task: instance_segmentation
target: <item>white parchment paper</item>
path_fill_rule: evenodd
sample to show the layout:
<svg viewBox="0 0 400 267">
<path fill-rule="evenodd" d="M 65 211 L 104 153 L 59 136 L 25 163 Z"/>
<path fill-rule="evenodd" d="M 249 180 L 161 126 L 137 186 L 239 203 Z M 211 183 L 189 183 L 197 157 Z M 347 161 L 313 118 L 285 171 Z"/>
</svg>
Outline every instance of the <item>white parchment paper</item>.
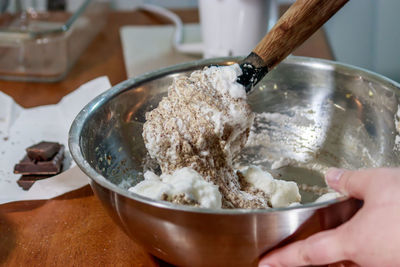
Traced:
<svg viewBox="0 0 400 267">
<path fill-rule="evenodd" d="M 71 158 L 68 148 L 68 134 L 70 126 L 75 117 L 84 106 L 91 100 L 98 95 L 111 87 L 111 85 L 107 77 L 100 77 L 82 85 L 78 89 L 67 95 L 57 104 L 25 109 L 20 106 L 10 97 L 0 91 L 0 204 L 14 201 L 23 200 L 48 199 L 82 187 L 88 183 L 88 179 L 74 164 Z M 33 186 L 27 191 L 19 187 L 16 181 L 22 176 L 13 173 L 14 165 L 20 161 L 26 153 L 25 148 L 44 140 L 49 141 L 58 142 L 64 145 L 66 150 L 65 154 L 66 158 L 64 162 L 64 171 L 60 174 L 56 176 L 35 182 Z"/>
</svg>

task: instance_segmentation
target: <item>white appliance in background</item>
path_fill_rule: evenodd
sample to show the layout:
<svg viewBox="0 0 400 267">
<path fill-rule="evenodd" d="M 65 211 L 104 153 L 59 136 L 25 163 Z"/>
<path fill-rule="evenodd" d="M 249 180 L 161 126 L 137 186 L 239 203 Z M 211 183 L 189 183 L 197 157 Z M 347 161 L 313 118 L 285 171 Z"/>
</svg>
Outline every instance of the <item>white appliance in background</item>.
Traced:
<svg viewBox="0 0 400 267">
<path fill-rule="evenodd" d="M 145 4 L 137 7 L 169 19 L 176 27 L 173 40 L 173 47 L 180 53 L 196 55 L 202 55 L 206 58 L 230 56 L 245 56 L 250 52 L 274 24 L 276 22 L 278 13 L 276 0 L 199 0 L 200 21 L 202 41 L 197 43 L 183 43 L 183 24 L 180 18 L 175 14 L 169 10 L 161 6 Z"/>
<path fill-rule="evenodd" d="M 207 58 L 229 56 L 246 56 L 257 44 L 268 31 L 276 22 L 278 13 L 276 0 L 199 0 L 200 23 L 202 30 L 202 47 L 203 57 Z"/>
</svg>

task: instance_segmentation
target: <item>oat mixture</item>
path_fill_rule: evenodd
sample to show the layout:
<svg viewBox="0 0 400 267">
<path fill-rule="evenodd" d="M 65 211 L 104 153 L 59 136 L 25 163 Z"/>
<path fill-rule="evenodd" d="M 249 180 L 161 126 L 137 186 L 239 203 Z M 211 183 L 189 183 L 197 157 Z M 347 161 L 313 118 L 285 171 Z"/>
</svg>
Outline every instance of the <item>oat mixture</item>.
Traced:
<svg viewBox="0 0 400 267">
<path fill-rule="evenodd" d="M 146 147 L 151 157 L 156 159 L 161 168 L 163 175 L 170 175 L 183 168 L 190 168 L 199 174 L 205 181 L 217 186 L 222 198 L 222 208 L 269 208 L 272 195 L 266 193 L 255 184 L 250 183 L 242 175 L 237 173 L 232 166 L 232 162 L 246 144 L 254 116 L 247 102 L 244 87 L 236 82 L 237 78 L 241 73 L 240 67 L 236 64 L 228 67 L 210 67 L 194 72 L 189 76 L 182 76 L 175 78 L 168 91 L 168 96 L 163 98 L 157 108 L 146 114 L 146 121 L 143 128 L 143 136 Z M 180 199 L 187 205 L 189 198 L 181 196 L 172 198 L 174 203 L 179 203 Z M 291 202 L 300 202 L 300 196 L 296 185 L 296 192 Z M 273 182 L 268 181 L 268 185 L 275 186 Z M 293 183 L 291 182 L 279 181 L 283 183 Z M 191 203 L 196 205 L 196 201 Z"/>
</svg>

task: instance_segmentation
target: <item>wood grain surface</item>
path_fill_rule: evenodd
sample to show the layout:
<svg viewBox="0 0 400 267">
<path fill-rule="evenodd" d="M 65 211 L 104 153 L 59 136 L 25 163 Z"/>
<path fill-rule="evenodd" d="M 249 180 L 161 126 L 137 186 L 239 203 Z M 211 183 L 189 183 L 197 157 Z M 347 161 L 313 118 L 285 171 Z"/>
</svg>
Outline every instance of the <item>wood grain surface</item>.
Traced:
<svg viewBox="0 0 400 267">
<path fill-rule="evenodd" d="M 140 246 L 130 239 L 114 224 L 92 192 L 90 186 L 80 189 L 47 201 L 29 201 L 17 202 L 0 205 L 0 266 L 7 266 L 161 266 L 169 266 L 145 252 Z M 86 50 L 65 79 L 56 83 L 37 83 L 0 81 L 0 90 L 11 96 L 22 106 L 27 107 L 57 103 L 63 96 L 77 88 L 81 84 L 102 75 L 107 75 L 113 85 L 126 79 L 126 73 L 124 68 L 121 44 L 119 37 L 119 28 L 124 25 L 152 25 L 165 23 L 165 21 L 145 12 L 132 11 L 130 12 L 113 12 L 109 15 L 107 25 Z M 298 55 L 319 57 L 330 59 L 332 55 L 323 32 L 319 31 L 294 53 Z M 186 22 L 198 22 L 198 15 L 196 10 L 184 10 L 176 12 Z"/>
<path fill-rule="evenodd" d="M 280 18 L 274 26 L 262 40 L 258 44 L 253 51 L 256 54 L 263 59 L 265 65 L 255 67 L 267 67 L 269 70 L 273 68 L 289 55 L 292 51 L 306 40 L 314 33 L 345 4 L 349 0 L 324 1 L 318 0 L 297 0 Z"/>
</svg>

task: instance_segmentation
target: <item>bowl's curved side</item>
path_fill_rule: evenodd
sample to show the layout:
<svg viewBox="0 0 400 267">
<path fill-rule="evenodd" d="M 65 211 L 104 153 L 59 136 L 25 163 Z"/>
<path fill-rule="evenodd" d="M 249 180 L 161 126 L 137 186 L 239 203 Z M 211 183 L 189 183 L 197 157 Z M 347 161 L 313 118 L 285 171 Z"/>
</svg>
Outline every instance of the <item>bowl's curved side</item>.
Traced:
<svg viewBox="0 0 400 267">
<path fill-rule="evenodd" d="M 317 232 L 335 227 L 348 220 L 360 208 L 360 202 L 354 199 L 349 199 L 334 204 L 329 207 L 321 207 L 313 209 L 303 209 L 268 213 L 226 214 L 214 214 L 188 213 L 184 211 L 166 209 L 147 205 L 112 191 L 91 180 L 91 185 L 95 193 L 113 219 L 130 237 L 141 245 L 152 254 L 168 262 L 178 266 L 249 266 L 256 265 L 260 256 L 267 251 L 279 245 L 305 238 Z"/>
</svg>

